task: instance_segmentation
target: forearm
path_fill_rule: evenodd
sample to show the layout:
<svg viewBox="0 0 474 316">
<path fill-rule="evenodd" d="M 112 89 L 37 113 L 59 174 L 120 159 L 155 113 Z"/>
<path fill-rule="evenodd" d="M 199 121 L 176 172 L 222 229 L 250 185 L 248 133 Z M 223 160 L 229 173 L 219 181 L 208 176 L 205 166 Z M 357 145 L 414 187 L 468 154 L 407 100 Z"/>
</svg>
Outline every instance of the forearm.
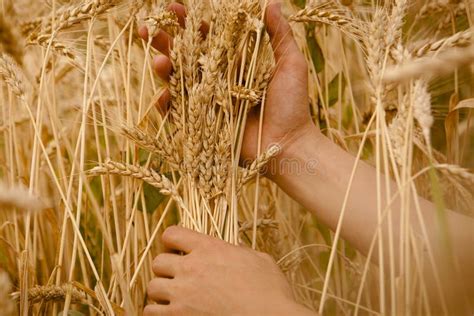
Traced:
<svg viewBox="0 0 474 316">
<path fill-rule="evenodd" d="M 336 229 L 343 207 L 344 200 L 355 161 L 354 157 L 337 146 L 321 134 L 315 127 L 288 147 L 284 147 L 283 152 L 279 158 L 278 165 L 282 166 L 280 172 L 273 179 L 282 189 L 317 217 L 320 221 L 333 230 Z M 360 160 L 352 183 L 345 210 L 342 233 L 342 237 L 347 240 L 363 253 L 367 254 L 377 226 L 377 203 L 376 180 L 374 169 Z M 286 170 L 285 166 L 289 160 L 293 164 L 299 163 L 298 170 Z"/>
<path fill-rule="evenodd" d="M 389 229 L 388 220 L 390 215 L 393 248 L 397 252 L 400 239 L 401 204 L 403 201 L 397 195 L 398 188 L 394 182 L 381 174 L 377 186 L 377 175 L 375 169 L 363 161 L 359 161 L 353 181 L 349 183 L 354 165 L 356 161 L 354 157 L 334 144 L 328 139 L 320 134 L 316 127 L 307 132 L 289 146 L 284 148 L 277 165 L 284 166 L 289 161 L 297 162 L 300 166 L 297 171 L 284 169 L 272 178 L 278 185 L 292 197 L 317 216 L 320 221 L 332 229 L 336 229 L 343 207 L 344 199 L 349 185 L 350 190 L 346 205 L 341 235 L 361 252 L 367 254 L 379 224 L 379 212 L 383 215 L 381 229 L 384 242 L 387 246 Z M 419 219 L 421 217 L 430 244 L 436 251 L 440 250 L 441 244 L 439 237 L 441 233 L 436 215 L 436 208 L 431 202 L 417 197 L 420 213 L 415 206 L 415 201 L 413 197 L 409 202 L 409 218 L 410 228 L 416 236 L 423 236 L 423 231 Z M 449 235 L 454 250 L 455 256 L 459 255 L 460 264 L 472 265 L 472 253 L 466 255 L 466 247 L 470 247 L 474 241 L 473 228 L 471 219 L 450 211 L 446 211 L 446 221 L 448 230 L 455 233 Z M 389 203 L 392 211 L 387 216 L 386 207 Z M 389 247 L 383 247 L 387 256 Z M 377 251 L 372 257 L 377 259 Z M 392 201 L 386 197 L 391 196 Z M 380 196 L 380 202 L 376 196 Z"/>
</svg>

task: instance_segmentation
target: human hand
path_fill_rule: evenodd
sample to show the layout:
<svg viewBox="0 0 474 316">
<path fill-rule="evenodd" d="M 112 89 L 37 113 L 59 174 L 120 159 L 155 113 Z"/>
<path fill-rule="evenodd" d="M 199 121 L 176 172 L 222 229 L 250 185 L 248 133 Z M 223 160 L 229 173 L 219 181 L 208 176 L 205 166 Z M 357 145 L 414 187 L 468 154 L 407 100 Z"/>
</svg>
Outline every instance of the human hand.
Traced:
<svg viewBox="0 0 474 316">
<path fill-rule="evenodd" d="M 169 253 L 161 254 L 154 259 L 153 270 L 157 277 L 150 282 L 147 289 L 147 293 L 151 299 L 162 304 L 149 305 L 145 307 L 144 315 L 262 315 L 313 315 L 310 311 L 299 305 L 295 302 L 290 288 L 284 276 L 270 256 L 250 249 L 232 245 L 220 240 L 186 229 L 175 226 L 167 229 L 162 237 L 164 246 L 174 251 L 185 252 L 185 256 Z"/>
<path fill-rule="evenodd" d="M 280 144 L 283 150 L 280 156 L 284 155 L 286 149 L 291 147 L 306 131 L 314 129 L 309 110 L 308 101 L 308 83 L 307 64 L 305 58 L 298 48 L 289 24 L 281 14 L 280 4 L 272 0 L 266 10 L 265 22 L 271 41 L 277 66 L 271 81 L 268 87 L 262 128 L 261 151 L 263 151 L 272 144 Z M 172 71 L 172 65 L 169 57 L 169 53 L 172 42 L 172 37 L 161 29 L 158 34 L 152 41 L 152 45 L 163 54 L 155 57 L 153 62 L 155 70 L 162 79 L 168 81 Z M 244 137 L 241 159 L 247 161 L 252 160 L 257 156 L 260 113 L 260 108 L 256 107 L 249 114 Z M 175 12 L 182 27 L 184 27 L 186 11 L 184 5 L 173 3 L 168 6 L 169 10 Z M 165 91 L 159 100 L 159 105 L 162 109 L 167 107 L 170 97 L 169 91 Z M 141 27 L 138 32 L 142 38 L 148 39 L 148 32 L 146 27 Z M 201 31 L 205 34 L 208 28 L 207 24 L 203 23 Z"/>
</svg>

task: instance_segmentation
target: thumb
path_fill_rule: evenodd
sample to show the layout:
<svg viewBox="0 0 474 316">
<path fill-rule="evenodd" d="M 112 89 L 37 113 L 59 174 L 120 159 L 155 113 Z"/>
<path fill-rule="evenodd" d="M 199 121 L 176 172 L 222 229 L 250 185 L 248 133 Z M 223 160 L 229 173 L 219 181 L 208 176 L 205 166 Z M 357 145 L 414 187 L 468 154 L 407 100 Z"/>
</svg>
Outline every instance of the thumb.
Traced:
<svg viewBox="0 0 474 316">
<path fill-rule="evenodd" d="M 281 12 L 281 0 L 270 0 L 266 10 L 265 18 L 265 22 L 269 36 L 270 36 L 272 46 L 277 64 L 284 62 L 286 58 L 298 57 L 302 57 L 293 35 L 291 28 L 287 20 L 283 16 Z"/>
</svg>

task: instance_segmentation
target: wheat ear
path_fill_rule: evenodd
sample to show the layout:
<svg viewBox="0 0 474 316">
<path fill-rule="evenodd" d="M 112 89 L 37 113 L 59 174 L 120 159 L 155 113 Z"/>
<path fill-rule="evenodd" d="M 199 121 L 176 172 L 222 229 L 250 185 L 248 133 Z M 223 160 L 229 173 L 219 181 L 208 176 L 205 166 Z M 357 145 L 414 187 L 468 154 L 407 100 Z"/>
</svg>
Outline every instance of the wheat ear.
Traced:
<svg viewBox="0 0 474 316">
<path fill-rule="evenodd" d="M 466 169 L 456 165 L 448 164 L 435 164 L 434 167 L 444 173 L 450 175 L 452 175 L 461 179 L 471 184 L 472 185 L 474 185 L 474 174 L 470 172 Z"/>
<path fill-rule="evenodd" d="M 133 165 L 107 160 L 106 162 L 88 171 L 88 174 L 93 175 L 98 175 L 113 174 L 130 177 L 141 180 L 160 190 L 162 194 L 171 196 L 171 197 L 179 206 L 185 210 L 187 210 L 187 208 L 173 183 L 166 177 L 157 173 L 156 171 L 139 166 Z"/>
<path fill-rule="evenodd" d="M 43 301 L 48 302 L 60 302 L 65 300 L 69 292 L 71 295 L 71 299 L 72 303 L 79 303 L 85 301 L 87 295 L 83 292 L 74 287 L 70 284 L 64 284 L 59 286 L 54 285 L 42 286 L 36 286 L 32 288 L 28 289 L 28 300 L 30 304 L 38 303 Z M 19 291 L 15 293 L 11 293 L 14 300 L 19 300 L 20 295 Z"/>
<path fill-rule="evenodd" d="M 459 32 L 451 36 L 432 43 L 429 43 L 422 46 L 413 50 L 412 53 L 413 56 L 418 58 L 437 53 L 443 49 L 455 47 L 462 47 L 467 46 L 471 43 L 472 35 L 472 30 L 468 30 Z"/>
<path fill-rule="evenodd" d="M 243 185 L 249 182 L 258 175 L 259 172 L 267 165 L 270 160 L 276 156 L 280 152 L 281 148 L 277 145 L 273 145 L 265 152 L 254 160 L 250 166 L 242 171 L 240 178 L 240 184 Z"/>
<path fill-rule="evenodd" d="M 0 77 L 10 88 L 13 93 L 21 100 L 25 100 L 25 87 L 24 82 L 22 78 L 22 72 L 13 59 L 13 58 L 3 53 L 0 57 Z"/>
<path fill-rule="evenodd" d="M 151 153 L 155 153 L 165 159 L 173 169 L 179 169 L 180 159 L 178 152 L 173 150 L 170 146 L 166 146 L 160 141 L 150 136 L 136 127 L 131 128 L 124 126 L 122 129 L 123 134 L 131 140 L 138 146 L 142 148 Z"/>
<path fill-rule="evenodd" d="M 362 39 L 364 32 L 360 24 L 354 19 L 350 17 L 345 9 L 339 8 L 333 5 L 330 5 L 326 4 L 314 6 L 309 6 L 301 10 L 295 14 L 289 17 L 289 21 L 296 22 L 314 22 L 333 26 L 339 29 L 347 35 L 358 40 Z"/>
</svg>

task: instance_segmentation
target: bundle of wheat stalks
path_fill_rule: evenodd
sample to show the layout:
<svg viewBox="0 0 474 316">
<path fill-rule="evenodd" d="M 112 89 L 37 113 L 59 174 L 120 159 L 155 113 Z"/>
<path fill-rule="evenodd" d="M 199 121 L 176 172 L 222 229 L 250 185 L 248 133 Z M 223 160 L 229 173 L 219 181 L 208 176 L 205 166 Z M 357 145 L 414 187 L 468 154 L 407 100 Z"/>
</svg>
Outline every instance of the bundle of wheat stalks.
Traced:
<svg viewBox="0 0 474 316">
<path fill-rule="evenodd" d="M 366 1 L 362 0 L 321 1 L 285 0 L 282 7 L 309 65 L 309 106 L 315 122 L 327 137 L 357 157 L 375 165 L 380 188 L 386 186 L 380 175 L 391 175 L 399 189 L 379 199 L 378 222 L 392 230 L 391 214 L 401 214 L 399 249 L 392 249 L 393 240 L 383 240 L 377 231 L 368 255 L 362 255 L 339 237 L 346 210 L 342 205 L 337 231 L 331 232 L 259 174 L 264 166 L 279 152 L 279 145 L 260 149 L 255 161 L 240 162 L 247 117 L 264 117 L 267 87 L 277 66 L 264 25 L 266 0 L 188 0 L 185 28 L 181 27 L 176 16 L 165 8 L 170 1 L 100 0 L 49 1 L 3 0 L 0 18 L 0 285 L 0 310 L 6 314 L 65 315 L 71 312 L 87 315 L 139 315 L 147 301 L 145 287 L 151 277 L 152 258 L 163 249 L 158 237 L 165 227 L 175 223 L 235 243 L 247 244 L 273 255 L 288 278 L 299 302 L 324 314 L 431 314 L 440 311 L 448 315 L 452 311 L 446 303 L 452 289 L 448 286 L 449 272 L 454 266 L 433 259 L 426 236 L 413 235 L 414 224 L 408 220 L 410 213 L 419 211 L 412 197 L 419 195 L 437 202 L 439 220 L 443 227 L 443 209 L 448 207 L 473 217 L 474 196 L 472 115 L 474 93 L 472 82 L 473 39 L 472 26 L 474 7 L 473 1 L 423 0 Z M 152 39 L 161 29 L 174 39 L 170 54 L 173 69 L 169 83 L 162 83 L 153 73 L 152 56 L 156 54 Z M 169 110 L 162 111 L 155 106 L 166 88 L 170 93 Z M 434 279 L 437 286 L 436 298 L 428 298 L 425 280 Z M 138 25 L 146 25 L 151 39 L 144 42 L 137 37 Z M 404 202 L 395 210 L 389 202 L 398 197 Z M 433 275 L 422 274 L 421 264 L 429 265 Z M 403 254 L 385 261 L 381 253 Z M 260 128 L 255 144 L 265 132 Z"/>
<path fill-rule="evenodd" d="M 264 29 L 263 12 L 258 1 L 216 1 L 213 5 L 208 35 L 200 31 L 204 15 L 203 3 L 199 1 L 189 2 L 189 11 L 186 21 L 186 28 L 180 28 L 177 17 L 164 9 L 146 20 L 152 37 L 161 29 L 165 29 L 174 36 L 171 58 L 174 71 L 169 84 L 171 97 L 170 110 L 157 135 L 150 134 L 136 126 L 123 128 L 123 133 L 139 146 L 159 156 L 176 172 L 173 176 L 179 183 L 174 183 L 164 175 L 152 169 L 109 161 L 92 170 L 90 174 L 119 174 L 144 180 L 175 200 L 179 207 L 181 221 L 184 226 L 235 243 L 239 241 L 238 212 L 238 196 L 243 186 L 255 177 L 268 160 L 278 152 L 278 146 L 267 149 L 246 169 L 239 168 L 239 161 L 247 115 L 257 105 L 264 109 L 264 97 L 274 65 L 269 38 Z"/>
</svg>

